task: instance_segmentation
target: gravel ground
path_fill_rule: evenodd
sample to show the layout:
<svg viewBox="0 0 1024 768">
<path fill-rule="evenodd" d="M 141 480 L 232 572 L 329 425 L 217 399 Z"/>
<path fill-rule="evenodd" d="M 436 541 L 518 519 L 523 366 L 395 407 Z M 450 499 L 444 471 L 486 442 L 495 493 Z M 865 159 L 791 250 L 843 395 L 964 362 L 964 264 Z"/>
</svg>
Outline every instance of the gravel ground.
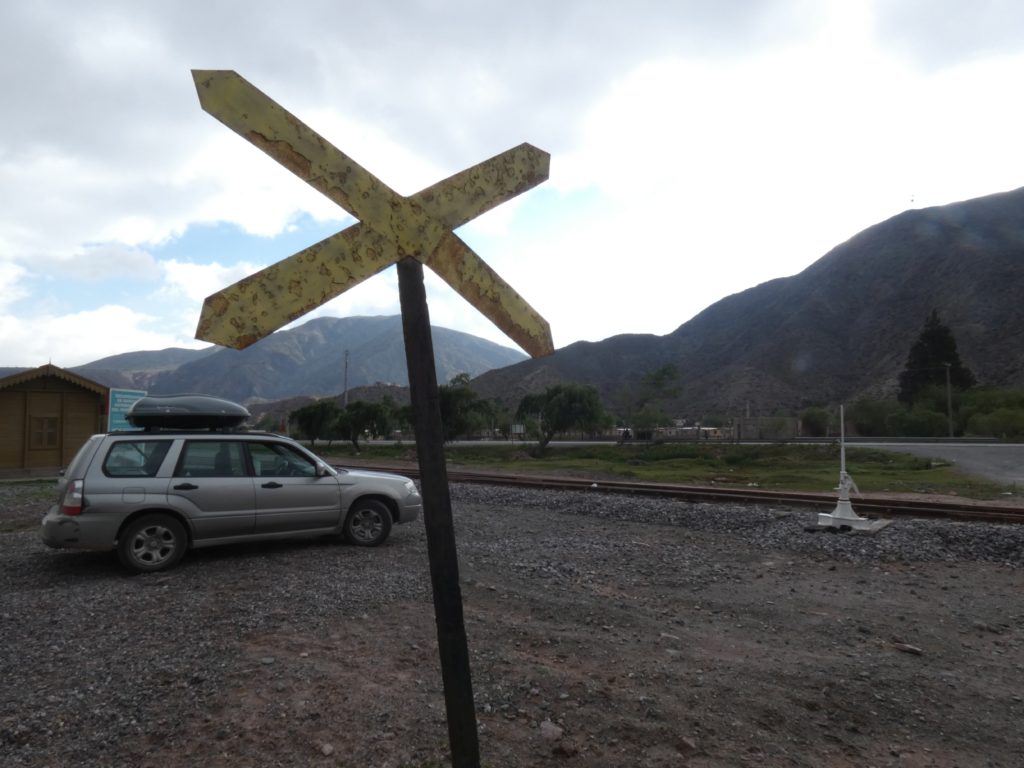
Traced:
<svg viewBox="0 0 1024 768">
<path fill-rule="evenodd" d="M 1024 527 L 900 520 L 876 535 L 808 533 L 814 514 L 805 510 L 461 485 L 452 489 L 483 766 L 510 766 L 1006 766 L 1024 766 Z M 434 766 L 445 763 L 447 741 L 422 524 L 398 526 L 386 546 L 371 551 L 319 540 L 198 550 L 164 575 L 127 576 L 109 554 L 47 551 L 35 533 L 52 485 L 1 484 L 0 506 L 0 766 L 19 766 Z"/>
</svg>

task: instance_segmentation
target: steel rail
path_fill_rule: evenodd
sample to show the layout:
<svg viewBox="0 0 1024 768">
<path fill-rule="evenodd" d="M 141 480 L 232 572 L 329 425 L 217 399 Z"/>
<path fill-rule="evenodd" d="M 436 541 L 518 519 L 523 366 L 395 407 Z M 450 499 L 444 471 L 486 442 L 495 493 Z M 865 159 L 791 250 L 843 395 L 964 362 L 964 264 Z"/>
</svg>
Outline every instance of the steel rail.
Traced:
<svg viewBox="0 0 1024 768">
<path fill-rule="evenodd" d="M 664 483 L 624 481 L 549 475 L 529 475 L 448 468 L 448 478 L 452 482 L 498 485 L 572 491 L 587 491 L 673 498 L 686 501 L 749 503 L 770 503 L 792 506 L 814 507 L 829 512 L 836 504 L 837 496 L 833 494 L 751 488 L 735 488 Z M 943 519 L 1003 523 L 1024 523 L 1024 508 L 1013 508 L 977 502 L 948 502 L 939 500 L 908 498 L 897 496 L 860 496 L 851 500 L 856 512 L 866 517 L 890 516 L 939 518 Z M 417 467 L 374 464 L 360 464 L 358 468 L 397 473 L 417 479 L 419 474 Z"/>
</svg>

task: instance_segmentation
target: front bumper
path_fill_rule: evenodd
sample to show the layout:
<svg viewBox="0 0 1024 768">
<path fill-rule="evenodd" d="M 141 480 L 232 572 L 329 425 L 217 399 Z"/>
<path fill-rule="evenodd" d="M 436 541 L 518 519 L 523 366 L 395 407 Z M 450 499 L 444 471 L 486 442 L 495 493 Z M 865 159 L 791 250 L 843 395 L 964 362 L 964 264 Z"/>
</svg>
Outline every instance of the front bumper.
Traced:
<svg viewBox="0 0 1024 768">
<path fill-rule="evenodd" d="M 418 493 L 416 494 L 411 494 L 398 502 L 398 518 L 394 521 L 397 523 L 407 523 L 416 520 L 422 511 L 422 499 Z"/>
</svg>

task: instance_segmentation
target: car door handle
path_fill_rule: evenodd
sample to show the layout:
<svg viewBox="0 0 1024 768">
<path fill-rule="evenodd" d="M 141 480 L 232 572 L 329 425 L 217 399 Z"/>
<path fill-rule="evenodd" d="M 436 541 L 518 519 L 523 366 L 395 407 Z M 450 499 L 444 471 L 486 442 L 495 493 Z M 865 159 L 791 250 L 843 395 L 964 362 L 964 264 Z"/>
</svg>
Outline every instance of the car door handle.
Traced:
<svg viewBox="0 0 1024 768">
<path fill-rule="evenodd" d="M 283 487 L 283 484 L 275 481 L 269 481 L 271 482 L 263 483 L 261 487 L 269 489 L 275 489 Z"/>
<path fill-rule="evenodd" d="M 173 486 L 173 489 L 178 490 L 194 490 L 199 489 L 197 485 L 190 483 L 184 483 Z"/>
</svg>

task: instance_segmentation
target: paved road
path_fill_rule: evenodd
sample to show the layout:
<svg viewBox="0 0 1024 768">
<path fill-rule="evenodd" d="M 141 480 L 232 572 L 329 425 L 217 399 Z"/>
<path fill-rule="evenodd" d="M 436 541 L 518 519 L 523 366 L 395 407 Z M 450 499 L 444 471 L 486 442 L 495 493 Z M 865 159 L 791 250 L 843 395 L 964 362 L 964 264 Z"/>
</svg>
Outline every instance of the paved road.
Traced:
<svg viewBox="0 0 1024 768">
<path fill-rule="evenodd" d="M 855 447 L 869 447 L 908 453 L 918 456 L 930 457 L 952 462 L 965 471 L 1000 483 L 1011 484 L 1024 488 L 1024 444 L 956 444 L 934 443 L 866 443 L 858 441 Z"/>
</svg>

